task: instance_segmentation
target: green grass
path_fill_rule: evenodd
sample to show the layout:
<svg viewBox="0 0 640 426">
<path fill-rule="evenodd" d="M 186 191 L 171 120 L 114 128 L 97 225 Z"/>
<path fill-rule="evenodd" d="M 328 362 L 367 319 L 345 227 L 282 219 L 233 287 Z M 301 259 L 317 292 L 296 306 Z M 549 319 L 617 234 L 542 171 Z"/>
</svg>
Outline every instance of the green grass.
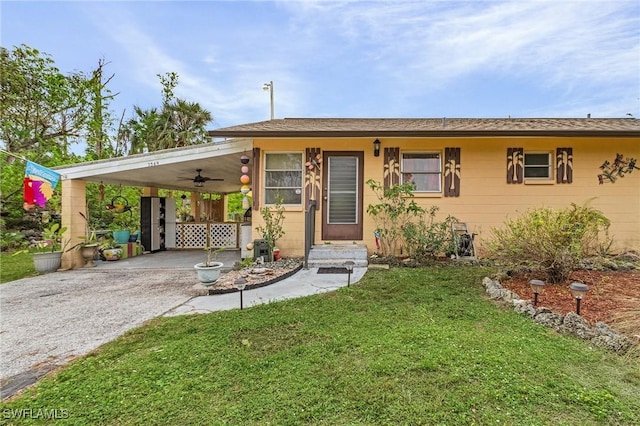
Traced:
<svg viewBox="0 0 640 426">
<path fill-rule="evenodd" d="M 24 253 L 14 256 L 10 253 L 0 252 L 0 283 L 4 283 L 27 277 L 36 275 L 36 273 L 31 253 Z"/>
<path fill-rule="evenodd" d="M 100 424 L 111 425 L 145 424 L 280 425 L 313 424 L 344 425 L 400 424 L 411 425 L 508 424 L 547 425 L 640 424 L 640 378 L 637 359 L 623 358 L 591 348 L 583 341 L 559 335 L 487 300 L 480 282 L 489 271 L 474 267 L 372 270 L 356 285 L 331 293 L 240 310 L 201 315 L 155 319 L 68 366 L 2 407 L 2 413 L 23 409 L 63 409 L 69 416 L 59 424 Z"/>
</svg>

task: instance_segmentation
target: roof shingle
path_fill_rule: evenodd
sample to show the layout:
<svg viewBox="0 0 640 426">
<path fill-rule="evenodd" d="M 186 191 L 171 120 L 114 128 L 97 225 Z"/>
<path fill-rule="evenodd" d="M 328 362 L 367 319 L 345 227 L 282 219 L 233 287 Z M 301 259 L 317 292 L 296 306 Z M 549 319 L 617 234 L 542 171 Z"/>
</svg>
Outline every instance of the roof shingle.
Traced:
<svg viewBox="0 0 640 426">
<path fill-rule="evenodd" d="M 382 136 L 446 136 L 469 135 L 543 135 L 622 136 L 632 137 L 640 136 L 640 120 L 632 118 L 285 118 L 245 124 L 218 129 L 208 132 L 213 137 L 299 137 Z"/>
</svg>

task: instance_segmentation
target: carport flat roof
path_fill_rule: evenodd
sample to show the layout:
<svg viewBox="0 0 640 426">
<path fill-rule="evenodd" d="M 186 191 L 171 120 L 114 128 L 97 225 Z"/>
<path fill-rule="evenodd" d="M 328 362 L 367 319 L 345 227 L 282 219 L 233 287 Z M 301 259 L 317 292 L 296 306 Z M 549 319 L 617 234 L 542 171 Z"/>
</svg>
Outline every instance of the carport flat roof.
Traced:
<svg viewBox="0 0 640 426">
<path fill-rule="evenodd" d="M 236 139 L 229 141 L 210 143 L 114 158 L 58 167 L 53 168 L 61 175 L 61 180 L 79 179 L 91 182 L 143 187 L 150 187 L 208 193 L 229 193 L 238 192 L 240 187 L 240 157 L 243 153 L 251 158 L 253 143 L 252 139 Z M 197 174 L 196 169 L 202 169 L 202 176 L 225 179 L 222 181 L 208 181 L 200 188 L 194 187 L 193 178 Z M 251 178 L 252 166 L 249 173 Z"/>
</svg>

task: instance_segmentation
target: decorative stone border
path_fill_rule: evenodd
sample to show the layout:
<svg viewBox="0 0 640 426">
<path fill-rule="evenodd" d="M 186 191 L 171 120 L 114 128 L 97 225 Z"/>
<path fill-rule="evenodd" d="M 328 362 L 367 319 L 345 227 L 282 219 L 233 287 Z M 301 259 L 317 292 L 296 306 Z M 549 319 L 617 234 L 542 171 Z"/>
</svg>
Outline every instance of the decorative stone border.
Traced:
<svg viewBox="0 0 640 426">
<path fill-rule="evenodd" d="M 588 322 L 582 317 L 572 312 L 564 316 L 544 307 L 535 308 L 529 300 L 523 300 L 515 293 L 503 287 L 499 281 L 485 277 L 482 282 L 486 292 L 492 300 L 502 301 L 513 306 L 516 313 L 528 315 L 537 323 L 553 329 L 559 333 L 572 335 L 588 341 L 595 346 L 601 347 L 621 355 L 625 354 L 634 344 L 630 338 L 613 330 L 605 322 L 597 322 L 593 328 L 589 326 Z"/>
<path fill-rule="evenodd" d="M 291 276 L 300 270 L 303 266 L 301 263 L 299 266 L 286 272 L 270 279 L 251 284 L 252 283 L 247 284 L 244 290 L 250 290 L 270 285 L 280 281 Z M 208 295 L 226 294 L 229 293 L 238 292 L 239 290 L 234 287 L 228 288 L 216 288 L 213 286 L 208 289 Z"/>
</svg>

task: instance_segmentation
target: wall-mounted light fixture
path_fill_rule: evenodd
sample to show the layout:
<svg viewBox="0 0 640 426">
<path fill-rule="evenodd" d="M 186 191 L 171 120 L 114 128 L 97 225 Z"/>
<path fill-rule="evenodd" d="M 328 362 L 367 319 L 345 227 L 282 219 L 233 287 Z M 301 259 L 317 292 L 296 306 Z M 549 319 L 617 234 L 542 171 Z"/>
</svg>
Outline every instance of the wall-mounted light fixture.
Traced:
<svg viewBox="0 0 640 426">
<path fill-rule="evenodd" d="M 380 150 L 381 142 L 377 139 L 373 142 L 374 148 L 374 156 L 377 157 L 380 155 Z"/>
</svg>

